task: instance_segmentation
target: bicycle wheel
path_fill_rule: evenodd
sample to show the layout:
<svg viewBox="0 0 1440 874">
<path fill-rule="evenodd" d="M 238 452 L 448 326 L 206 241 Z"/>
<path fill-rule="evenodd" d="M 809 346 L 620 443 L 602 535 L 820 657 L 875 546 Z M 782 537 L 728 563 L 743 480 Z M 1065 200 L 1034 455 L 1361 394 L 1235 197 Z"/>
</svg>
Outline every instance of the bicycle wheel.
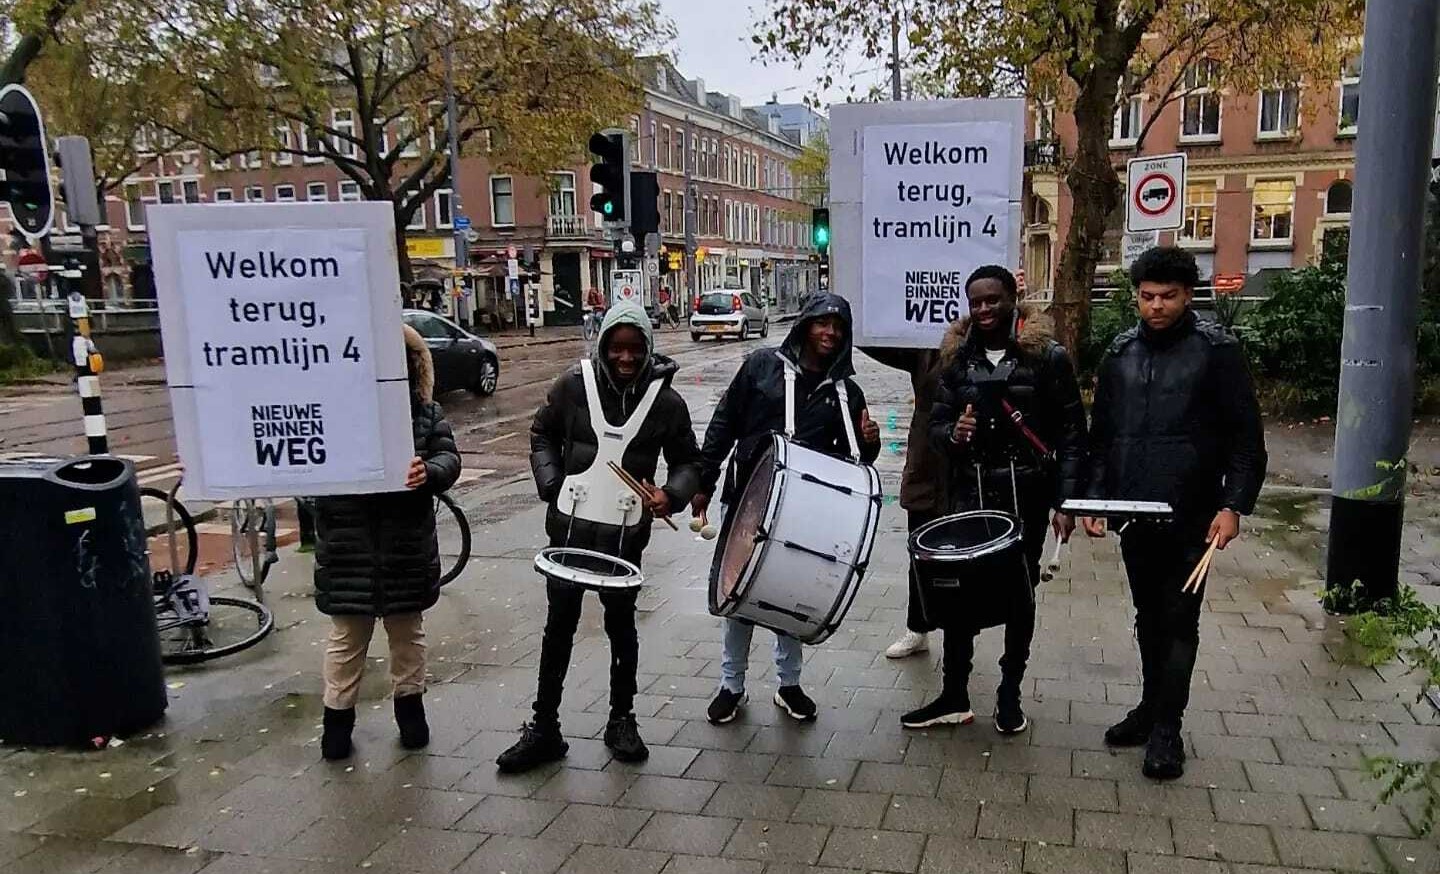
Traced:
<svg viewBox="0 0 1440 874">
<path fill-rule="evenodd" d="M 437 496 L 435 507 L 437 534 L 446 528 L 447 523 L 452 523 L 457 530 L 458 536 L 458 551 L 452 561 L 448 560 L 444 550 L 441 551 L 442 573 L 439 583 L 442 587 L 458 577 L 468 563 L 472 546 L 472 533 L 468 522 L 461 509 L 449 495 L 443 493 Z"/>
<path fill-rule="evenodd" d="M 274 506 L 251 499 L 243 499 L 236 502 L 231 513 L 231 533 L 232 553 L 240 579 L 245 586 L 258 594 L 274 561 Z M 255 571 L 255 548 L 260 550 L 258 580 Z"/>
<path fill-rule="evenodd" d="M 273 613 L 262 604 L 249 600 L 219 596 L 210 596 L 208 619 L 204 622 L 182 620 L 168 607 L 156 611 L 163 663 L 172 665 L 195 664 L 243 651 L 264 639 L 274 628 Z"/>
<path fill-rule="evenodd" d="M 182 503 L 178 499 L 171 502 L 174 509 L 179 563 L 183 569 L 182 574 L 194 574 L 198 553 L 198 537 L 194 521 Z M 171 500 L 165 491 L 151 487 L 141 487 L 142 513 L 147 531 L 147 542 L 151 534 L 152 526 L 160 525 L 156 536 L 161 540 L 159 557 L 167 569 L 169 562 L 168 543 L 164 526 L 165 519 L 164 505 Z M 146 513 L 146 499 L 152 502 L 159 501 L 158 508 Z M 156 555 L 151 555 L 151 570 L 155 571 Z"/>
</svg>

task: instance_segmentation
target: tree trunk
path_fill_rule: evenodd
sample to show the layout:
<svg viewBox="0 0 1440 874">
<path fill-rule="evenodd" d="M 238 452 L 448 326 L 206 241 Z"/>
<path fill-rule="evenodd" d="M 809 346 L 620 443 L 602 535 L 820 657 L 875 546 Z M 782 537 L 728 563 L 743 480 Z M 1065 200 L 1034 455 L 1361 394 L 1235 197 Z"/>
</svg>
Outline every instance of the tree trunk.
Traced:
<svg viewBox="0 0 1440 874">
<path fill-rule="evenodd" d="M 399 271 L 399 277 L 401 282 L 407 285 L 414 283 L 413 268 L 407 246 L 407 231 L 397 215 L 395 232 L 396 236 L 397 256 Z"/>
<path fill-rule="evenodd" d="M 1119 75 L 1097 66 L 1082 86 L 1074 111 L 1077 133 L 1076 155 L 1066 174 L 1066 184 L 1071 196 L 1072 214 L 1055 281 L 1054 301 L 1050 311 L 1055 320 L 1057 340 L 1073 352 L 1077 352 L 1081 340 L 1088 335 L 1090 316 L 1090 298 L 1095 268 L 1101 257 L 1107 218 L 1121 203 L 1120 181 L 1111 164 L 1108 142 Z"/>
<path fill-rule="evenodd" d="M 20 342 L 20 336 L 15 324 L 12 303 L 14 288 L 9 278 L 0 272 L 0 344 L 16 344 Z"/>
</svg>

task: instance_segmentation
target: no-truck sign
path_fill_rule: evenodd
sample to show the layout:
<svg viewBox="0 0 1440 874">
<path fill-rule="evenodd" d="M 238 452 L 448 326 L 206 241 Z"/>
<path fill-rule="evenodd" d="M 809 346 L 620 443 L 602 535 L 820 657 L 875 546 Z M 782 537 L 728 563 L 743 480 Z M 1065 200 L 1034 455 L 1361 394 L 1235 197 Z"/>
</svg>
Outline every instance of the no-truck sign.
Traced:
<svg viewBox="0 0 1440 874">
<path fill-rule="evenodd" d="M 1131 232 L 1179 229 L 1183 224 L 1183 194 L 1185 181 L 1186 159 L 1184 153 L 1132 159 L 1128 162 L 1126 230 Z"/>
</svg>

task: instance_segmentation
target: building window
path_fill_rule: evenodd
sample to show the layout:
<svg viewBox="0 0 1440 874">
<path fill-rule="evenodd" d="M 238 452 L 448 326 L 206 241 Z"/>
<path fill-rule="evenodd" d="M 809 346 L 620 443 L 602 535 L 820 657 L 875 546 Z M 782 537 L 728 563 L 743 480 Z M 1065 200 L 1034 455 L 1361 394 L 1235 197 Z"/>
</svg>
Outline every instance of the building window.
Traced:
<svg viewBox="0 0 1440 874">
<path fill-rule="evenodd" d="M 629 157 L 631 164 L 638 165 L 641 163 L 640 156 L 640 120 L 639 116 L 631 116 L 629 126 L 631 133 L 629 152 Z"/>
<path fill-rule="evenodd" d="M 690 140 L 689 169 L 692 174 L 697 174 L 700 172 L 699 159 L 699 152 L 700 148 L 699 141 L 699 137 L 691 133 Z"/>
<path fill-rule="evenodd" d="M 1295 182 L 1288 180 L 1257 181 L 1253 192 L 1254 220 L 1252 232 L 1252 241 L 1259 242 L 1288 241 L 1292 239 Z"/>
<path fill-rule="evenodd" d="M 450 229 L 454 227 L 452 211 L 452 189 L 442 189 L 437 191 L 434 198 L 435 204 L 436 229 Z"/>
<path fill-rule="evenodd" d="M 650 160 L 650 165 L 652 169 L 658 167 L 659 153 L 659 141 L 657 131 L 657 124 L 653 119 L 649 124 Z"/>
<path fill-rule="evenodd" d="M 1216 181 L 1201 181 L 1197 180 L 1186 183 L 1184 206 L 1184 224 L 1179 235 L 1182 242 L 1193 244 L 1213 244 L 1217 185 Z"/>
<path fill-rule="evenodd" d="M 377 137 L 379 148 L 379 154 L 382 156 L 388 155 L 390 151 L 390 142 L 389 131 L 383 118 L 373 118 L 372 124 L 377 133 Z"/>
<path fill-rule="evenodd" d="M 1218 63 L 1212 59 L 1202 59 L 1185 70 L 1183 86 L 1185 91 L 1182 106 L 1182 139 L 1211 139 L 1220 137 L 1221 95 L 1215 87 L 1218 77 Z"/>
<path fill-rule="evenodd" d="M 1042 101 L 1035 104 L 1034 108 L 1035 136 L 1036 140 L 1043 141 L 1053 140 L 1055 136 L 1054 123 L 1054 101 Z"/>
<path fill-rule="evenodd" d="M 492 226 L 513 226 L 515 222 L 513 186 L 513 179 L 508 176 L 490 177 L 490 190 Z"/>
<path fill-rule="evenodd" d="M 1357 133 L 1360 102 L 1361 55 L 1357 54 L 1345 60 L 1341 74 L 1341 91 L 1340 110 L 1337 133 L 1341 136 L 1353 136 Z"/>
<path fill-rule="evenodd" d="M 145 204 L 156 202 L 154 196 L 142 196 L 140 186 L 135 184 L 127 184 L 125 188 L 127 229 L 134 231 L 145 230 Z"/>
<path fill-rule="evenodd" d="M 171 204 L 175 203 L 174 188 L 174 182 L 168 181 L 160 181 L 156 183 L 156 189 L 158 202 L 162 204 Z"/>
<path fill-rule="evenodd" d="M 405 115 L 396 120 L 396 133 L 397 143 L 400 147 L 400 156 L 406 158 L 414 158 L 420 156 L 420 151 L 415 122 L 412 117 Z"/>
<path fill-rule="evenodd" d="M 295 201 L 295 189 L 294 185 L 288 184 L 275 185 L 275 201 L 281 203 L 289 203 Z"/>
<path fill-rule="evenodd" d="M 660 233 L 669 235 L 672 231 L 672 193 L 668 190 L 663 190 L 661 196 L 661 212 L 660 216 L 661 222 Z"/>
<path fill-rule="evenodd" d="M 307 129 L 303 126 L 299 130 L 300 144 L 299 149 L 304 155 L 301 163 L 308 164 L 319 164 L 325 160 L 322 154 L 324 141 L 323 135 Z"/>
<path fill-rule="evenodd" d="M 246 187 L 246 203 L 261 203 L 265 202 L 265 198 L 264 187 L 257 185 L 252 185 Z"/>
<path fill-rule="evenodd" d="M 572 172 L 554 172 L 552 176 L 552 186 L 549 199 L 550 215 L 572 217 L 578 215 L 577 208 L 576 175 Z"/>
<path fill-rule="evenodd" d="M 339 181 L 337 188 L 338 200 L 342 202 L 356 202 L 362 200 L 358 183 L 354 181 Z"/>
<path fill-rule="evenodd" d="M 427 218 L 425 204 L 422 200 L 416 207 L 410 218 L 407 228 L 409 230 L 418 230 L 422 231 L 427 229 Z"/>
<path fill-rule="evenodd" d="M 223 158 L 217 157 L 212 157 L 211 162 L 211 169 L 218 172 L 224 172 L 229 170 L 231 166 L 231 160 L 228 156 Z"/>
<path fill-rule="evenodd" d="M 1136 93 L 1137 86 L 1130 76 L 1122 77 L 1120 85 L 1120 93 L 1112 124 L 1111 146 L 1134 146 L 1138 141 L 1144 118 L 1145 94 Z"/>
<path fill-rule="evenodd" d="M 213 191 L 212 196 L 213 203 L 234 203 L 234 193 L 232 189 L 228 188 L 218 188 Z"/>
<path fill-rule="evenodd" d="M 196 204 L 201 202 L 200 187 L 199 179 L 188 179 L 181 182 L 182 203 Z"/>
<path fill-rule="evenodd" d="M 307 185 L 307 201 L 314 202 L 325 202 L 329 200 L 328 187 L 326 182 L 309 182 Z"/>
<path fill-rule="evenodd" d="M 1298 87 L 1288 87 L 1261 90 L 1259 100 L 1260 104 L 1258 136 L 1262 138 L 1271 137 L 1283 138 L 1292 135 L 1298 128 L 1298 109 L 1300 93 Z"/>
<path fill-rule="evenodd" d="M 1353 184 L 1346 180 L 1337 180 L 1327 189 L 1325 204 L 1325 215 L 1330 216 L 1347 216 L 1352 212 L 1353 192 Z"/>
<path fill-rule="evenodd" d="M 342 157 L 353 157 L 356 153 L 355 144 L 353 140 L 355 124 L 353 111 L 348 109 L 333 109 L 332 114 L 332 126 L 337 133 L 333 141 L 333 150 Z"/>
<path fill-rule="evenodd" d="M 294 163 L 292 150 L 294 146 L 293 141 L 294 136 L 292 129 L 288 124 L 276 126 L 276 139 L 278 150 L 272 153 L 271 159 L 273 164 L 277 166 L 290 166 Z"/>
<path fill-rule="evenodd" d="M 262 167 L 262 154 L 260 150 L 254 150 L 246 152 L 242 159 L 245 167 L 251 169 L 258 169 Z"/>
</svg>

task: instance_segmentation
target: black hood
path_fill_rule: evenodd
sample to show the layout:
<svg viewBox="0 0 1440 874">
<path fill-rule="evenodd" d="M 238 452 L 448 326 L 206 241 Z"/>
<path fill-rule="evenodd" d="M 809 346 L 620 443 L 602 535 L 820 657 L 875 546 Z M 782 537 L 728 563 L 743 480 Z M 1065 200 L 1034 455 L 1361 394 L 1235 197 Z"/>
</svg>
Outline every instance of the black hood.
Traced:
<svg viewBox="0 0 1440 874">
<path fill-rule="evenodd" d="M 839 350 L 833 355 L 826 377 L 837 381 L 852 376 L 855 372 L 853 364 L 853 322 L 850 305 L 846 299 L 832 293 L 818 293 L 807 298 L 798 318 L 781 347 L 781 351 L 790 361 L 798 366 L 804 346 L 809 323 L 815 319 L 827 316 L 839 316 L 844 326 L 844 331 Z"/>
</svg>

